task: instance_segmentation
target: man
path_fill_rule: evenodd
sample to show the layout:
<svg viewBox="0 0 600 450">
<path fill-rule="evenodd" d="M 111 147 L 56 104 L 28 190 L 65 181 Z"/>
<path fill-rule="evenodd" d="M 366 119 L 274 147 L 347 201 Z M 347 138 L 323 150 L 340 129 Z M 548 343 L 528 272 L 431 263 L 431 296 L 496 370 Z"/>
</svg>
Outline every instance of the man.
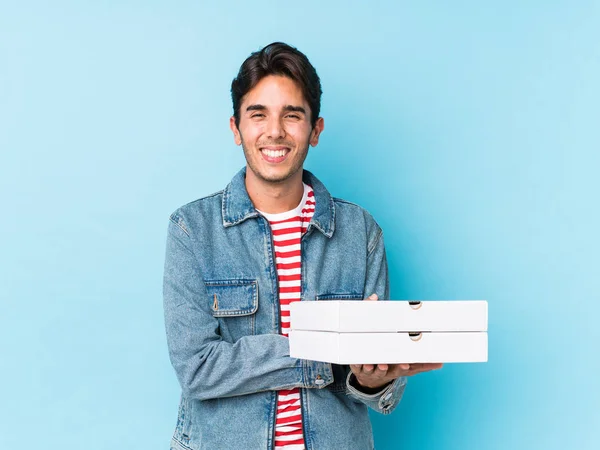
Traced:
<svg viewBox="0 0 600 450">
<path fill-rule="evenodd" d="M 402 396 L 407 376 L 441 367 L 433 364 L 389 364 L 346 366 L 296 359 L 288 356 L 289 306 L 292 301 L 389 299 L 389 284 L 382 230 L 368 213 L 358 206 L 331 196 L 321 182 L 303 167 L 309 146 L 316 146 L 325 123 L 319 115 L 321 91 L 319 76 L 304 54 L 284 43 L 273 43 L 246 59 L 232 85 L 233 115 L 229 121 L 236 145 L 242 145 L 247 164 L 222 191 L 183 206 L 170 216 L 165 268 L 164 297 L 166 327 L 170 357 L 182 388 L 178 419 L 171 449 L 373 449 L 373 440 L 367 406 L 385 415 L 393 410 Z"/>
</svg>

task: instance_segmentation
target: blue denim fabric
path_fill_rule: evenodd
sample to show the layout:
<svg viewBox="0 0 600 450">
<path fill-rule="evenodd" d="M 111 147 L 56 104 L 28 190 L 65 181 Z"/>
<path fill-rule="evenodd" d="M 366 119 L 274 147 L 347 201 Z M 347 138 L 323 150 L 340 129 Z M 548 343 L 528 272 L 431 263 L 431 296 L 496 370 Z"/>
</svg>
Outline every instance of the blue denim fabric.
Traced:
<svg viewBox="0 0 600 450">
<path fill-rule="evenodd" d="M 273 449 L 277 390 L 298 387 L 301 393 L 305 443 L 309 450 L 374 449 L 373 438 L 367 407 L 384 414 L 390 413 L 400 400 L 407 380 L 402 376 L 376 394 L 367 395 L 352 387 L 350 367 L 289 357 L 288 337 L 280 336 L 278 283 L 269 222 L 256 211 L 245 189 L 245 169 L 241 169 L 224 190 L 181 207 L 171 215 L 168 230 L 164 282 L 164 307 L 168 347 L 171 361 L 182 388 L 177 424 L 171 443 L 171 449 Z M 304 171 L 303 181 L 312 186 L 316 200 L 316 211 L 301 242 L 302 260 L 302 301 L 343 299 L 360 301 L 374 292 L 382 299 L 389 299 L 387 264 L 381 228 L 365 210 L 354 204 L 332 197 L 321 182 L 308 171 Z"/>
</svg>

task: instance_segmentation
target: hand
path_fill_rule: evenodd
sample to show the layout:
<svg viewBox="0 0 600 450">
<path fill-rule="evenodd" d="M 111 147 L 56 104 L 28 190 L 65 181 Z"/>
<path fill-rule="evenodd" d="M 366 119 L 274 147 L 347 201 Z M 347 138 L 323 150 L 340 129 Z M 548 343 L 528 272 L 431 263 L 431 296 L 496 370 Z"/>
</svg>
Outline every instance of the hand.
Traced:
<svg viewBox="0 0 600 450">
<path fill-rule="evenodd" d="M 399 377 L 404 376 L 412 376 L 416 374 L 436 370 L 442 368 L 443 364 L 439 363 L 418 363 L 414 364 L 377 364 L 349 365 L 358 382 L 361 386 L 370 389 L 374 389 L 379 388 L 385 385 Z M 375 301 L 379 299 L 376 294 L 373 294 L 364 300 L 371 301 Z"/>
<path fill-rule="evenodd" d="M 404 376 L 412 376 L 417 374 L 442 368 L 443 363 L 416 363 L 412 364 L 379 364 L 349 365 L 360 386 L 370 389 L 376 389 L 384 386 L 399 377 Z"/>
</svg>

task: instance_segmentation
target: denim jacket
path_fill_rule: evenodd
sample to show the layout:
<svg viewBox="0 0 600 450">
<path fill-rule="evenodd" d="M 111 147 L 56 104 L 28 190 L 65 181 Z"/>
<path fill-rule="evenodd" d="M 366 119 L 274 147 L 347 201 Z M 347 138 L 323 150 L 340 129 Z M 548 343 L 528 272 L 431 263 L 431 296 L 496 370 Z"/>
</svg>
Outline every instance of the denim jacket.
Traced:
<svg viewBox="0 0 600 450">
<path fill-rule="evenodd" d="M 268 221 L 256 211 L 246 191 L 244 167 L 224 190 L 185 205 L 172 214 L 169 221 L 164 279 L 164 308 L 169 355 L 182 389 L 176 428 L 171 443 L 171 449 L 222 449 L 273 450 L 277 390 L 298 387 L 300 391 L 305 445 L 308 450 L 374 449 L 373 438 L 367 407 L 384 414 L 390 413 L 400 401 L 407 378 L 400 377 L 376 394 L 368 395 L 355 389 L 349 366 L 297 359 L 289 356 L 288 338 L 280 335 L 280 316 L 278 296 L 278 280 L 273 251 L 273 242 Z M 308 171 L 303 172 L 303 181 L 313 187 L 316 203 L 316 210 L 301 241 L 302 301 L 361 300 L 374 292 L 383 300 L 389 298 L 387 263 L 381 229 L 367 211 L 356 205 L 330 196 L 323 184 Z"/>
</svg>

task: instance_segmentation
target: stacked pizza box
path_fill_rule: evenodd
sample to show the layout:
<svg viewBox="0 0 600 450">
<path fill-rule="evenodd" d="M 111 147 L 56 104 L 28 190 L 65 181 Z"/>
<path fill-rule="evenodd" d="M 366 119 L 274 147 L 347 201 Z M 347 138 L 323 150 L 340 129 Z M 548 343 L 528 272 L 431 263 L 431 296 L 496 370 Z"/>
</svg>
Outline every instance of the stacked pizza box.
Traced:
<svg viewBox="0 0 600 450">
<path fill-rule="evenodd" d="M 487 301 L 474 300 L 466 301 L 346 301 L 329 300 L 296 302 L 291 305 L 291 330 L 289 334 L 290 357 L 341 364 L 417 363 L 486 362 L 488 357 L 487 325 L 488 321 Z"/>
</svg>

